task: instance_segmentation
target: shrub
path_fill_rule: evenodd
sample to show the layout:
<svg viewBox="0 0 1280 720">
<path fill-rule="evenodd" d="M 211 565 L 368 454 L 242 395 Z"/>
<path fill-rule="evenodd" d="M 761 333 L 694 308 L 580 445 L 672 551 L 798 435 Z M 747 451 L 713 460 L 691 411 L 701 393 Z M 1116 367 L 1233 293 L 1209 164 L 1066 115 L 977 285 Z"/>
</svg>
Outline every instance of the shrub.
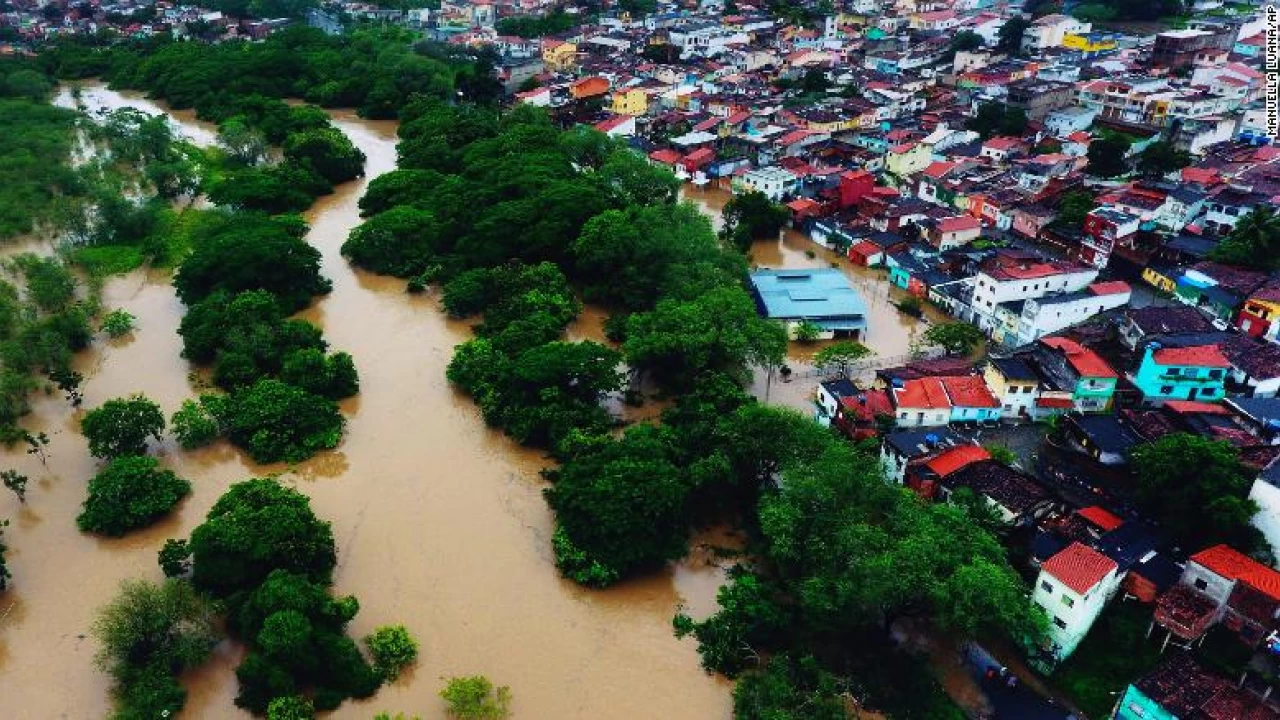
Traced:
<svg viewBox="0 0 1280 720">
<path fill-rule="evenodd" d="M 186 540 L 169 538 L 158 554 L 158 561 L 163 573 L 167 577 L 177 577 L 185 575 L 191 570 L 191 550 Z"/>
<path fill-rule="evenodd" d="M 181 710 L 186 694 L 175 678 L 178 673 L 196 667 L 206 659 L 217 641 L 209 606 L 188 582 L 170 579 L 159 585 L 139 580 L 125 580 L 116 598 L 98 612 L 91 630 L 102 645 L 95 659 L 99 666 L 112 676 L 118 718 L 153 718 L 170 716 Z"/>
<path fill-rule="evenodd" d="M 190 450 L 206 446 L 215 441 L 221 433 L 217 420 L 207 406 L 201 401 L 187 399 L 171 417 L 170 424 L 173 434 L 183 449 Z"/>
<path fill-rule="evenodd" d="M 102 331 L 112 338 L 117 338 L 125 335 L 132 331 L 135 327 L 135 317 L 130 313 L 122 309 L 118 309 L 107 314 L 103 319 L 101 325 Z"/>
<path fill-rule="evenodd" d="M 89 493 L 76 523 L 81 530 L 116 537 L 121 536 L 132 530 L 148 526 L 171 511 L 176 504 L 191 491 L 191 484 L 170 471 L 159 468 L 157 459 L 145 456 L 132 456 L 115 459 L 89 482 Z"/>
<path fill-rule="evenodd" d="M 159 441 L 165 426 L 165 419 L 158 405 L 141 395 L 135 395 L 128 398 L 109 400 L 100 407 L 87 413 L 81 423 L 82 431 L 88 441 L 90 453 L 96 457 L 107 459 L 128 455 L 141 455 L 145 453 L 148 437 Z"/>
<path fill-rule="evenodd" d="M 255 462 L 266 463 L 281 461 L 301 462 L 321 450 L 335 448 L 341 439 L 345 421 L 333 401 L 279 381 L 264 379 L 230 396 L 224 406 L 218 410 L 218 421 L 231 441 L 248 452 Z"/>
<path fill-rule="evenodd" d="M 403 625 L 380 627 L 365 638 L 365 643 L 373 657 L 374 665 L 381 675 L 388 680 L 396 680 L 401 670 L 415 662 L 418 656 L 418 645 Z"/>
<path fill-rule="evenodd" d="M 490 680 L 482 676 L 453 677 L 439 695 L 447 702 L 447 713 L 452 717 L 462 720 L 501 720 L 510 714 L 511 693 L 507 686 L 495 687 Z"/>
</svg>

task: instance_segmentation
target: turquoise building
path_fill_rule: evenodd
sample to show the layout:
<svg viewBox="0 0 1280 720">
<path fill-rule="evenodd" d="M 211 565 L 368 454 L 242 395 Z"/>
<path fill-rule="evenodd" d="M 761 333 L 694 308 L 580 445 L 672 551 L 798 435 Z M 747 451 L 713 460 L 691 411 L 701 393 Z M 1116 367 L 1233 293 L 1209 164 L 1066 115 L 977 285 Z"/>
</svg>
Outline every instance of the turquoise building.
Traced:
<svg viewBox="0 0 1280 720">
<path fill-rule="evenodd" d="M 1141 364 L 1133 377 L 1133 382 L 1143 394 L 1145 402 L 1152 404 L 1161 404 L 1170 400 L 1184 400 L 1208 402 L 1220 402 L 1224 395 L 1224 384 L 1231 365 L 1217 345 L 1204 345 L 1176 348 L 1166 348 L 1154 342 L 1147 345 Z"/>
</svg>

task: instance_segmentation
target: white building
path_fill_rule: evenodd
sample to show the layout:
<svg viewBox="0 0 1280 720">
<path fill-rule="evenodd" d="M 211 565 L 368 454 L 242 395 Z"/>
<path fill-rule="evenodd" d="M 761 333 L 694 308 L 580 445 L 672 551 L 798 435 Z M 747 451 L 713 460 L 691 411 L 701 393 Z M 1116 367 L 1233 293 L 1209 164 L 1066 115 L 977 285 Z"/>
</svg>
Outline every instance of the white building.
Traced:
<svg viewBox="0 0 1280 720">
<path fill-rule="evenodd" d="M 1088 34 L 1092 28 L 1091 23 L 1079 21 L 1072 17 L 1059 14 L 1051 14 L 1034 20 L 1024 33 L 1022 45 L 1024 51 L 1039 51 L 1062 46 L 1064 39 L 1067 35 L 1077 35 Z"/>
<path fill-rule="evenodd" d="M 1069 293 L 1083 290 L 1096 279 L 1099 270 L 1072 263 L 1052 262 L 1005 261 L 995 267 L 977 272 L 971 304 L 980 328 L 988 332 L 994 330 L 997 305 L 1039 298 L 1056 293 Z"/>
<path fill-rule="evenodd" d="M 1050 112 L 1043 121 L 1046 130 L 1052 137 L 1064 138 L 1076 131 L 1085 131 L 1089 129 L 1098 113 L 1096 109 L 1080 106 L 1070 106 Z"/>
<path fill-rule="evenodd" d="M 1254 481 L 1249 494 L 1249 499 L 1256 503 L 1260 510 L 1249 520 L 1264 536 L 1273 549 L 1280 548 L 1280 461 L 1274 461 L 1264 469 Z"/>
<path fill-rule="evenodd" d="M 1002 340 L 1020 345 L 1025 344 L 1084 321 L 1102 312 L 1127 305 L 1131 296 L 1131 288 L 1121 280 L 1094 284 L 1082 291 L 1051 295 L 1024 301 L 1018 323 L 1016 338 L 1006 338 Z"/>
<path fill-rule="evenodd" d="M 1118 590 L 1123 578 L 1115 561 L 1079 542 L 1074 543 L 1043 562 L 1031 600 L 1048 615 L 1049 650 L 1059 662 L 1071 655 L 1086 635 L 1099 615 Z"/>
<path fill-rule="evenodd" d="M 733 180 L 733 191 L 737 193 L 753 191 L 762 193 L 775 202 L 782 200 L 785 196 L 793 192 L 798 182 L 798 177 L 786 169 L 776 166 L 770 166 L 751 170 Z"/>
</svg>

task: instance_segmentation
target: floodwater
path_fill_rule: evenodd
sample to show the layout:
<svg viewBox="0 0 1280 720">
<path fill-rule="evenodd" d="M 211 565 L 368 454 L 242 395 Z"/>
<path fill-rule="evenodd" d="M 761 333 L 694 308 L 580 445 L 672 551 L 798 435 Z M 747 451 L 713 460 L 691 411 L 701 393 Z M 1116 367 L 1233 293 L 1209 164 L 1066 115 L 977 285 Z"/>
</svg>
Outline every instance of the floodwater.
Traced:
<svg viewBox="0 0 1280 720">
<path fill-rule="evenodd" d="M 361 375 L 361 394 L 343 403 L 349 429 L 340 447 L 297 466 L 258 467 L 224 443 L 198 452 L 182 452 L 168 439 L 157 448 L 163 463 L 193 482 L 195 492 L 164 523 L 115 541 L 79 534 L 74 523 L 88 480 L 98 468 L 77 429 L 80 415 L 56 394 L 35 398 L 27 427 L 49 433 L 48 465 L 13 450 L 2 461 L 33 478 L 24 507 L 9 493 L 0 494 L 0 516 L 13 519 L 5 536 L 14 583 L 0 598 L 0 692 L 8 718 L 87 718 L 105 715 L 109 706 L 107 677 L 93 666 L 95 643 L 88 633 L 93 615 L 126 577 L 161 579 L 155 556 L 165 538 L 187 535 L 230 483 L 271 472 L 311 497 L 316 514 L 331 521 L 339 550 L 334 592 L 358 596 L 362 609 L 349 630 L 358 638 L 382 624 L 404 623 L 421 644 L 418 666 L 365 702 L 347 702 L 332 717 L 365 719 L 382 710 L 437 718 L 443 708 L 437 694 L 449 676 L 483 674 L 512 690 L 516 718 L 729 718 L 730 683 L 701 672 L 693 641 L 673 638 L 670 619 L 683 606 L 697 617 L 713 611 L 715 590 L 724 579 L 712 552 L 701 552 L 670 571 L 604 592 L 583 590 L 557 576 L 550 549 L 551 516 L 541 496 L 543 458 L 486 428 L 472 402 L 450 389 L 443 374 L 454 346 L 470 337 L 466 324 L 447 320 L 431 294 L 406 295 L 403 282 L 355 271 L 339 256 L 339 247 L 359 219 L 357 206 L 367 180 L 342 186 L 309 211 L 310 240 L 320 251 L 334 290 L 304 314 L 322 326 L 332 347 L 352 352 Z M 139 319 L 133 337 L 97 343 L 76 361 L 84 376 L 85 408 L 138 391 L 159 402 L 168 414 L 198 391 L 175 331 L 183 310 L 164 273 L 138 272 L 109 282 L 103 293 L 107 308 L 125 308 Z M 187 678 L 187 717 L 232 717 L 238 646 L 224 642 L 212 661 Z M 334 121 L 368 157 L 368 178 L 394 168 L 395 126 L 336 111 Z M 81 95 L 90 109 L 127 105 L 160 112 L 157 104 L 90 84 Z M 208 142 L 213 130 L 178 112 L 174 118 L 193 141 Z M 575 336 L 596 336 L 599 319 L 590 315 Z M 695 543 L 719 546 L 715 537 Z"/>
</svg>

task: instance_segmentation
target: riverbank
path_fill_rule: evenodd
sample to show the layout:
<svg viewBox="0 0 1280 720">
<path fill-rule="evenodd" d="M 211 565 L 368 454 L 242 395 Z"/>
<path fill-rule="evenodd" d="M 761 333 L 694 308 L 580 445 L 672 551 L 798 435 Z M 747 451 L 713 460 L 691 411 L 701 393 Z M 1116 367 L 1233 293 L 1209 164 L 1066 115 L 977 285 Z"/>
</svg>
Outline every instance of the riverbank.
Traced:
<svg viewBox="0 0 1280 720">
<path fill-rule="evenodd" d="M 366 177 L 320 199 L 306 216 L 334 291 L 303 314 L 322 327 L 333 348 L 352 352 L 360 373 L 362 393 L 341 405 L 350 422 L 342 446 L 295 467 L 257 467 L 225 443 L 190 454 L 165 441 L 164 463 L 193 482 L 194 491 L 175 514 L 159 525 L 118 541 L 99 540 L 76 532 L 73 520 L 95 467 L 78 432 L 78 417 L 60 397 L 38 398 L 28 426 L 51 434 L 49 467 L 12 451 L 4 462 L 34 478 L 24 508 L 10 496 L 0 497 L 0 515 L 14 519 L 8 535 L 15 587 L 0 598 L 0 649 L 0 692 L 28 717 L 92 717 L 108 709 L 107 678 L 93 667 L 94 642 L 86 635 L 94 610 L 109 599 L 124 577 L 160 577 L 154 556 L 165 538 L 186 535 L 231 482 L 272 472 L 311 497 L 316 515 L 332 522 L 339 553 L 334 592 L 359 594 L 363 608 L 350 630 L 356 637 L 389 622 L 403 622 L 423 645 L 418 666 L 368 701 L 344 704 L 332 717 L 367 717 L 384 710 L 432 716 L 442 704 L 436 695 L 448 675 L 482 674 L 512 688 L 516 718 L 722 718 L 730 716 L 729 682 L 702 673 L 693 640 L 675 640 L 670 621 L 678 606 L 711 610 L 721 574 L 713 566 L 689 560 L 662 574 L 603 592 L 583 590 L 560 578 L 551 558 L 551 516 L 541 496 L 543 458 L 486 428 L 469 400 L 453 391 L 443 376 L 454 346 L 470 336 L 466 324 L 446 319 L 431 295 L 406 295 L 403 282 L 352 270 L 338 250 L 359 219 L 357 202 L 370 179 L 395 167 L 395 125 L 334 111 L 334 122 L 368 157 Z M 142 391 L 169 412 L 195 393 L 175 330 L 183 312 L 165 273 L 138 272 L 106 283 L 104 302 L 137 315 L 138 329 L 130 340 L 96 346 L 78 359 L 88 409 L 110 398 Z M 210 663 L 186 679 L 188 717 L 234 716 L 236 647 L 226 643 Z M 90 108 L 142 104 L 136 99 L 91 84 L 81 96 Z M 180 113 L 171 115 L 191 140 L 202 127 Z M 570 331 L 593 335 L 593 327 Z"/>
</svg>

